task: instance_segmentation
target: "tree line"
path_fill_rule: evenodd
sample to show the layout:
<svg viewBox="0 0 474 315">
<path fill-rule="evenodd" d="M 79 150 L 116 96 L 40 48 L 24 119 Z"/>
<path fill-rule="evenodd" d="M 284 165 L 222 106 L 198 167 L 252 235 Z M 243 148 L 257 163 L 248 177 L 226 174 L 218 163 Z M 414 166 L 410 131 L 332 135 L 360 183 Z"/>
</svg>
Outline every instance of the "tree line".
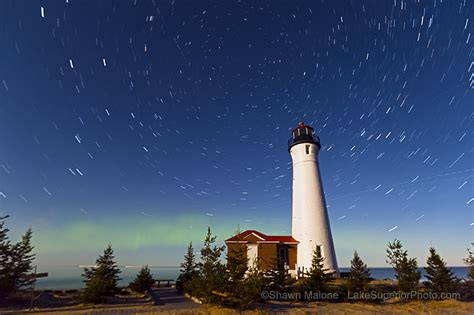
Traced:
<svg viewBox="0 0 474 315">
<path fill-rule="evenodd" d="M 177 287 L 186 293 L 199 299 L 205 303 L 221 304 L 243 309 L 262 299 L 262 292 L 277 291 L 281 293 L 301 293 L 293 296 L 304 297 L 306 292 L 338 293 L 338 300 L 347 300 L 350 295 L 355 293 L 366 292 L 370 289 L 375 290 L 396 290 L 407 293 L 419 290 L 426 290 L 437 293 L 448 293 L 461 292 L 464 299 L 474 299 L 474 259 L 473 252 L 468 248 L 468 256 L 464 260 L 469 267 L 468 278 L 463 284 L 453 273 L 434 247 L 429 248 L 429 255 L 425 269 L 427 280 L 420 289 L 420 282 L 421 276 L 416 259 L 408 256 L 408 252 L 403 247 L 401 242 L 397 239 L 387 244 L 387 262 L 394 268 L 397 287 L 375 287 L 370 285 L 371 279 L 370 270 L 355 250 L 351 263 L 351 268 L 346 281 L 340 282 L 335 281 L 334 273 L 324 268 L 324 260 L 318 247 L 314 250 L 311 268 L 299 279 L 293 279 L 283 265 L 278 260 L 274 260 L 270 269 L 262 271 L 257 260 L 249 267 L 247 256 L 247 249 L 244 243 L 227 251 L 226 264 L 220 260 L 226 246 L 216 246 L 216 238 L 208 227 L 198 262 L 191 242 L 189 245 L 180 270 Z"/>
<path fill-rule="evenodd" d="M 282 263 L 275 258 L 270 269 L 262 270 L 257 260 L 249 267 L 246 244 L 228 250 L 224 261 L 222 260 L 225 246 L 217 246 L 217 238 L 208 227 L 198 261 L 191 241 L 180 267 L 180 273 L 177 280 L 177 289 L 199 299 L 205 303 L 217 304 L 244 309 L 261 300 L 263 291 L 277 291 L 281 293 L 297 292 L 302 298 L 308 292 L 338 293 L 338 300 L 346 300 L 349 295 L 355 293 L 366 292 L 370 289 L 381 289 L 376 287 L 370 287 L 371 278 L 370 270 L 355 250 L 351 263 L 351 268 L 346 282 L 342 284 L 335 283 L 335 274 L 324 268 L 324 259 L 318 246 L 313 253 L 312 265 L 299 280 L 295 280 Z M 85 303 L 104 303 L 107 297 L 115 294 L 121 290 L 118 285 L 120 270 L 115 262 L 113 249 L 110 244 L 97 259 L 94 268 L 86 268 L 83 275 L 86 286 L 81 296 L 81 301 Z M 468 281 L 460 287 L 460 282 L 437 252 L 435 248 L 431 246 L 425 269 L 427 281 L 423 283 L 425 288 L 434 293 L 453 293 L 461 290 L 466 298 L 474 298 L 474 253 L 468 248 L 468 256 L 464 260 L 469 267 Z M 387 244 L 387 261 L 394 269 L 397 286 L 388 290 L 396 289 L 401 292 L 412 292 L 418 290 L 421 276 L 416 259 L 409 256 L 398 239 Z M 128 287 L 135 292 L 145 292 L 151 289 L 155 282 L 148 266 L 144 266 Z"/>
</svg>

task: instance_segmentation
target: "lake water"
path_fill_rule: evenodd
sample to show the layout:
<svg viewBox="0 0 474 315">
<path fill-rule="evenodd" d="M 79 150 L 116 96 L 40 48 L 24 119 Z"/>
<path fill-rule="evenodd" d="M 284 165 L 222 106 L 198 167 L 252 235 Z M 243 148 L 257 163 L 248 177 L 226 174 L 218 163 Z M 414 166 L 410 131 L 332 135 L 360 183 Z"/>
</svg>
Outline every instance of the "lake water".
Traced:
<svg viewBox="0 0 474 315">
<path fill-rule="evenodd" d="M 78 289 L 84 287 L 83 276 L 82 278 L 83 269 L 77 266 L 57 266 L 53 267 L 38 267 L 38 272 L 48 272 L 49 274 L 47 278 L 39 278 L 35 286 L 39 289 Z M 151 266 L 150 269 L 155 279 L 171 279 L 176 280 L 179 274 L 179 267 L 169 267 Z M 120 286 L 127 286 L 129 282 L 133 280 L 140 268 L 136 267 L 128 268 L 122 267 L 120 276 L 122 279 L 119 283 Z M 378 279 L 394 279 L 394 270 L 391 268 L 370 268 L 371 277 Z M 452 272 L 459 278 L 467 278 L 468 271 L 468 267 L 451 267 Z M 340 268 L 340 272 L 348 272 L 351 268 Z M 419 268 L 420 272 L 424 275 L 425 273 L 423 268 Z M 423 277 L 422 280 L 427 280 Z"/>
<path fill-rule="evenodd" d="M 393 268 L 387 267 L 381 267 L 377 268 L 369 268 L 370 272 L 372 278 L 381 280 L 384 279 L 395 279 L 395 273 Z M 451 271 L 453 272 L 455 276 L 461 279 L 466 279 L 469 271 L 468 267 L 463 266 L 461 267 L 450 267 Z M 422 275 L 421 281 L 427 280 L 425 276 L 426 272 L 425 272 L 424 268 L 418 268 Z M 339 271 L 344 272 L 349 272 L 351 268 L 340 268 Z"/>
<path fill-rule="evenodd" d="M 36 284 L 36 288 L 43 289 L 78 289 L 84 287 L 83 276 L 82 278 L 83 268 L 76 266 L 56 266 L 52 267 L 38 267 L 38 272 L 47 272 L 50 274 L 45 278 L 39 278 Z M 179 267 L 155 267 L 151 266 L 149 267 L 154 279 L 171 279 L 176 280 L 179 274 Z M 119 282 L 119 286 L 126 286 L 133 280 L 140 269 L 140 267 L 120 267 L 121 271 L 120 278 L 123 279 Z"/>
</svg>

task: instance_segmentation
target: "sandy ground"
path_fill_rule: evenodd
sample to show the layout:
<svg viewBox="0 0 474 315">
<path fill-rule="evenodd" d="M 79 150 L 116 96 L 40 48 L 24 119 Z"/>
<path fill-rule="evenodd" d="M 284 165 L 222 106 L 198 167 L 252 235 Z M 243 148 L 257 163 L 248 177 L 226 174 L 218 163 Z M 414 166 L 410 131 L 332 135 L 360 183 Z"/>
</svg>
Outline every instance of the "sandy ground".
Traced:
<svg viewBox="0 0 474 315">
<path fill-rule="evenodd" d="M 307 304 L 282 302 L 274 302 L 262 304 L 255 308 L 241 313 L 236 310 L 213 306 L 201 305 L 181 295 L 173 288 L 161 288 L 151 292 L 149 301 L 145 304 L 100 305 L 94 306 L 68 306 L 64 307 L 39 309 L 31 311 L 5 311 L 0 310 L 0 314 L 107 314 L 206 314 L 217 315 L 246 314 L 250 315 L 265 314 L 354 314 L 358 315 L 375 314 L 474 314 L 474 302 L 463 302 L 455 300 L 435 301 L 418 301 L 399 303 L 373 304 L 363 303 L 334 303 L 316 302 Z"/>
<path fill-rule="evenodd" d="M 105 309 L 101 308 L 92 309 L 61 311 L 47 311 L 33 312 L 36 314 L 206 314 L 215 315 L 248 314 L 248 315 L 267 314 L 353 314 L 357 315 L 386 314 L 470 314 L 474 313 L 473 303 L 456 302 L 448 301 L 448 303 L 438 302 L 431 302 L 426 303 L 408 303 L 400 305 L 376 305 L 360 304 L 338 303 L 316 303 L 305 306 L 288 305 L 268 306 L 262 309 L 250 310 L 241 313 L 235 310 L 213 307 L 200 306 L 191 308 L 179 308 L 175 309 L 167 306 L 131 307 L 113 307 Z M 28 314 L 19 312 L 14 314 Z"/>
<path fill-rule="evenodd" d="M 202 306 L 189 301 L 178 306 L 171 303 L 166 303 L 161 305 L 147 306 L 95 307 L 95 308 L 60 310 L 47 310 L 28 312 L 15 312 L 10 314 L 103 314 L 204 314 L 217 315 L 246 314 L 250 315 L 265 314 L 352 314 L 358 315 L 389 314 L 474 314 L 474 303 L 455 301 L 444 301 L 412 302 L 399 304 L 385 305 L 375 305 L 356 303 L 312 303 L 308 305 L 276 304 L 268 304 L 262 307 L 241 313 L 235 310 L 218 307 Z"/>
</svg>

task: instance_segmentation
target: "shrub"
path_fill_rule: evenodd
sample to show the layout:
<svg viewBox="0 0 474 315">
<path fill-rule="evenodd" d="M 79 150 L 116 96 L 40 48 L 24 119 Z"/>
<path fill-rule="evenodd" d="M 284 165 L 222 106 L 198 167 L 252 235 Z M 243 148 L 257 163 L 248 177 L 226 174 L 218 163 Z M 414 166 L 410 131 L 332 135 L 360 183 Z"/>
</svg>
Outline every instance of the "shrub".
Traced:
<svg viewBox="0 0 474 315">
<path fill-rule="evenodd" d="M 155 282 L 149 269 L 148 266 L 144 266 L 137 275 L 135 279 L 129 284 L 129 288 L 134 291 L 136 292 L 143 293 L 151 289 L 154 283 Z"/>
<path fill-rule="evenodd" d="M 81 296 L 80 301 L 83 303 L 93 303 L 95 304 L 104 303 L 106 299 L 105 298 L 109 293 L 109 289 L 111 285 L 110 281 L 102 279 L 102 278 L 93 276 L 87 284 L 86 288 Z"/>
</svg>

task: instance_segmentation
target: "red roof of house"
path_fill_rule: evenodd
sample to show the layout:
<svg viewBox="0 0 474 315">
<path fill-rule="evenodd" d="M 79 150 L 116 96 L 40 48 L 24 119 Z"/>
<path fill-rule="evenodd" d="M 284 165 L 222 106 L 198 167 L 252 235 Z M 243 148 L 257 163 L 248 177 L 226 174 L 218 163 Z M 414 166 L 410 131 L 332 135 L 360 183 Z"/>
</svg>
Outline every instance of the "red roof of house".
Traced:
<svg viewBox="0 0 474 315">
<path fill-rule="evenodd" d="M 226 240 L 225 242 L 238 242 L 236 241 L 245 242 L 245 238 L 250 235 L 253 234 L 262 239 L 261 242 L 287 243 L 298 243 L 297 239 L 296 241 L 292 236 L 270 236 L 262 233 L 255 230 L 247 230 L 237 235 L 236 235 Z"/>
</svg>

